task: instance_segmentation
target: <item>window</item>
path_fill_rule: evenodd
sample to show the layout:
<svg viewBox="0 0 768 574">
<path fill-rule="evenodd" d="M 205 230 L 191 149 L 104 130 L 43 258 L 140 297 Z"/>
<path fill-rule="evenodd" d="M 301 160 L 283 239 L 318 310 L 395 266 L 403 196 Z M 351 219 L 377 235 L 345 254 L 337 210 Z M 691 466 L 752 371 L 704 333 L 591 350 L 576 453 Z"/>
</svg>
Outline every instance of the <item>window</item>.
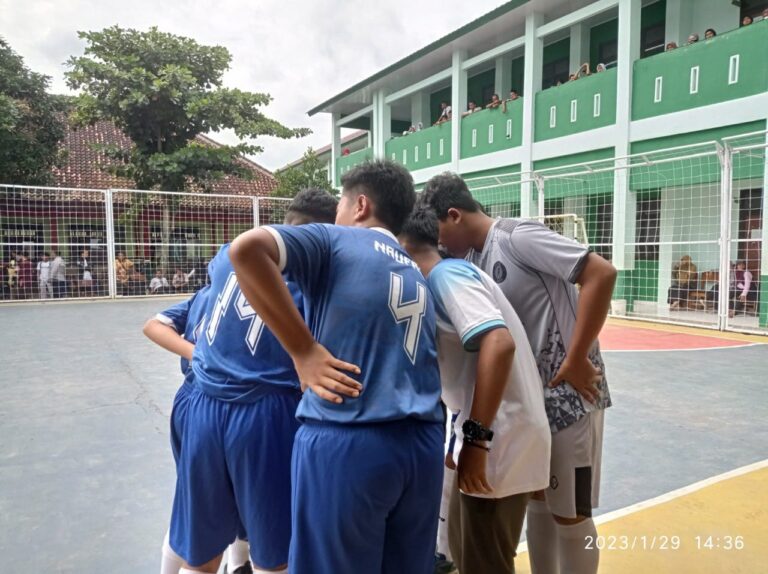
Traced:
<svg viewBox="0 0 768 574">
<path fill-rule="evenodd" d="M 739 63 L 740 57 L 738 54 L 731 56 L 729 64 L 729 71 L 728 84 L 730 85 L 738 83 L 739 75 Z"/>
<path fill-rule="evenodd" d="M 407 165 L 407 151 L 405 148 L 402 152 L 402 163 L 403 165 Z"/>
<path fill-rule="evenodd" d="M 394 161 L 396 161 L 397 158 L 396 153 L 393 152 L 391 156 L 391 160 Z M 343 172 L 343 169 L 342 170 Z"/>
<path fill-rule="evenodd" d="M 427 142 L 426 145 L 426 158 L 427 160 L 431 159 L 431 142 Z"/>
<path fill-rule="evenodd" d="M 616 38 L 601 43 L 598 48 L 598 61 L 605 64 L 608 68 L 616 66 L 618 54 L 617 50 L 618 46 Z"/>
<path fill-rule="evenodd" d="M 577 100 L 571 100 L 570 105 L 570 119 L 571 123 L 575 123 L 577 120 L 577 104 L 578 104 Z"/>
<path fill-rule="evenodd" d="M 419 159 L 419 148 L 417 145 L 414 150 L 414 163 L 418 163 Z"/>
<path fill-rule="evenodd" d="M 555 128 L 556 126 L 556 114 L 557 110 L 556 106 L 552 106 L 550 109 L 550 114 L 549 127 L 551 128 Z"/>
<path fill-rule="evenodd" d="M 601 93 L 596 93 L 593 98 L 593 117 L 599 117 L 601 114 Z"/>
<path fill-rule="evenodd" d="M 756 19 L 760 17 L 764 9 L 768 8 L 768 0 L 741 0 L 739 4 L 741 6 L 739 23 L 746 15 Z"/>
<path fill-rule="evenodd" d="M 472 129 L 471 138 L 471 146 L 472 148 L 476 148 L 477 144 L 477 129 Z"/>
<path fill-rule="evenodd" d="M 662 101 L 663 78 L 658 76 L 655 80 L 654 91 L 654 103 L 658 103 Z"/>
<path fill-rule="evenodd" d="M 699 66 L 693 66 L 690 70 L 689 93 L 694 94 L 698 93 L 699 79 L 699 70 L 700 70 Z"/>
<path fill-rule="evenodd" d="M 506 139 L 511 139 L 512 137 L 513 124 L 511 119 L 506 120 Z"/>
<path fill-rule="evenodd" d="M 442 137 L 439 141 L 439 155 L 441 158 L 444 154 L 444 140 Z"/>
<path fill-rule="evenodd" d="M 558 81 L 563 82 L 567 82 L 569 75 L 569 58 L 564 58 L 544 65 L 542 71 L 542 88 L 545 89 L 556 85 Z"/>
<path fill-rule="evenodd" d="M 661 203 L 659 191 L 648 193 L 638 194 L 636 205 L 636 237 L 635 258 L 638 260 L 659 260 L 660 224 L 660 209 Z"/>
<path fill-rule="evenodd" d="M 663 52 L 665 48 L 665 22 L 661 22 L 644 28 L 641 32 L 641 58 L 643 58 Z"/>
<path fill-rule="evenodd" d="M 494 126 L 495 125 L 491 124 L 488 127 L 488 142 L 489 144 L 493 144 L 494 136 Z"/>
</svg>

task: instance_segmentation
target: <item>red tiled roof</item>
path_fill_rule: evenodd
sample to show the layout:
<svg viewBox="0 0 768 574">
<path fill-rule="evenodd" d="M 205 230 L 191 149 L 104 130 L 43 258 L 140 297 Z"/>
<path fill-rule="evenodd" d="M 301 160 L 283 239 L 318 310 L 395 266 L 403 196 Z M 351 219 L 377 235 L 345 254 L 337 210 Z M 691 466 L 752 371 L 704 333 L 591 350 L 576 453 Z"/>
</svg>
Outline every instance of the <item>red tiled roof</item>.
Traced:
<svg viewBox="0 0 768 574">
<path fill-rule="evenodd" d="M 117 145 L 128 149 L 132 142 L 110 121 L 100 121 L 93 125 L 77 129 L 69 128 L 60 145 L 66 155 L 61 168 L 54 168 L 55 187 L 63 187 L 97 189 L 131 189 L 135 187 L 133 181 L 112 175 L 103 169 L 111 161 L 102 154 L 92 149 L 93 144 Z M 269 170 L 246 158 L 240 158 L 240 162 L 253 172 L 253 178 L 249 180 L 228 175 L 212 184 L 212 193 L 251 196 L 270 196 L 277 184 L 273 174 Z M 198 136 L 197 140 L 203 145 L 216 146 L 221 145 L 206 136 Z"/>
</svg>

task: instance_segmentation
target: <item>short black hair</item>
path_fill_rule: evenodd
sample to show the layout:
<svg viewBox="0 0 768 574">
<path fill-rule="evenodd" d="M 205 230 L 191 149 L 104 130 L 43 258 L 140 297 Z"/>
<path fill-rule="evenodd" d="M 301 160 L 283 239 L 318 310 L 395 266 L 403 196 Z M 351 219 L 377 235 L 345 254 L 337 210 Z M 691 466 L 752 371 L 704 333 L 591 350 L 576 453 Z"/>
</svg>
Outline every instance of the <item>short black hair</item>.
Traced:
<svg viewBox="0 0 768 574">
<path fill-rule="evenodd" d="M 426 206 L 419 204 L 413 211 L 404 224 L 400 234 L 409 240 L 419 245 L 426 245 L 431 247 L 438 248 L 439 242 L 439 232 L 438 219 L 434 211 Z"/>
<path fill-rule="evenodd" d="M 335 219 L 338 200 L 326 191 L 318 188 L 308 188 L 300 191 L 293 199 L 288 208 L 288 214 L 292 213 L 304 216 L 316 223 L 334 223 Z"/>
<path fill-rule="evenodd" d="M 341 181 L 343 189 L 342 194 L 353 192 L 366 195 L 373 201 L 373 215 L 395 234 L 399 234 L 404 222 L 413 209 L 416 200 L 416 196 L 412 176 L 405 168 L 389 160 L 375 160 L 365 162 L 353 168 L 342 176 Z"/>
<path fill-rule="evenodd" d="M 464 180 L 458 174 L 446 172 L 431 178 L 425 185 L 420 202 L 430 207 L 441 221 L 448 216 L 448 210 L 452 208 L 459 209 L 474 213 L 480 210 L 480 206 L 470 192 Z"/>
</svg>

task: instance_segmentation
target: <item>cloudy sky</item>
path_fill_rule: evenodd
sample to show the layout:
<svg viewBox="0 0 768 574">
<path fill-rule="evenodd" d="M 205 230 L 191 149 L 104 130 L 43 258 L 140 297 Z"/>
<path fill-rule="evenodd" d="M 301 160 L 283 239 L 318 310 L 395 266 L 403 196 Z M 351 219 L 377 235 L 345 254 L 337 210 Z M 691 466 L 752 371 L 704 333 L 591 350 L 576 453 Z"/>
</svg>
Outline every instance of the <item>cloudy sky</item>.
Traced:
<svg viewBox="0 0 768 574">
<path fill-rule="evenodd" d="M 314 131 L 310 137 L 288 141 L 263 137 L 259 142 L 266 150 L 254 160 L 271 169 L 276 169 L 301 156 L 308 146 L 318 148 L 330 142 L 330 118 L 324 113 L 309 119 L 305 112 L 327 98 L 501 4 L 504 0 L 474 0 L 470 3 L 458 0 L 346 0 L 164 0 L 0 0 L 0 33 L 34 70 L 52 76 L 52 92 L 67 93 L 63 77 L 64 63 L 70 55 L 82 55 L 84 44 L 77 38 L 77 30 L 97 30 L 113 25 L 143 29 L 155 25 L 164 31 L 189 36 L 204 44 L 218 44 L 227 47 L 233 55 L 231 69 L 226 77 L 226 86 L 272 94 L 274 101 L 265 111 L 269 116 L 293 127 L 309 127 Z M 212 134 L 213 138 L 230 143 L 235 140 L 230 134 Z"/>
</svg>

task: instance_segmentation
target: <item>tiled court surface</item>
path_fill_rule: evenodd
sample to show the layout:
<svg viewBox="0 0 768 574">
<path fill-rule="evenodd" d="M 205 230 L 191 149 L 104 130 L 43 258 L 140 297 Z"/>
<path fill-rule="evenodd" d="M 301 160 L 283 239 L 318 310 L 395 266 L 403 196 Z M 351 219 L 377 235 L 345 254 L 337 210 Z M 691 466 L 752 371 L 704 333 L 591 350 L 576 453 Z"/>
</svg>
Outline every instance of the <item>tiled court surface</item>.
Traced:
<svg viewBox="0 0 768 574">
<path fill-rule="evenodd" d="M 181 380 L 177 360 L 142 338 L 142 321 L 170 303 L 167 299 L 123 302 L 74 303 L 0 307 L 0 551 L 4 557 L 3 572 L 108 572 L 116 574 L 157 571 L 159 548 L 168 520 L 175 479 L 168 441 L 168 418 L 173 395 Z M 764 339 L 677 328 L 671 331 L 703 338 L 670 337 L 668 327 L 623 321 L 611 324 L 603 339 L 614 404 L 606 417 L 601 516 L 768 458 L 766 382 L 768 347 L 750 344 Z M 686 551 L 677 553 L 604 551 L 602 573 L 759 572 L 768 561 L 765 471 L 757 471 L 601 525 L 600 534 L 686 535 Z M 691 551 L 691 535 L 744 535 L 745 551 Z M 517 565 L 525 572 L 526 562 L 523 554 Z M 668 351 L 685 343 L 685 352 Z M 726 348 L 735 337 L 740 346 Z"/>
</svg>

